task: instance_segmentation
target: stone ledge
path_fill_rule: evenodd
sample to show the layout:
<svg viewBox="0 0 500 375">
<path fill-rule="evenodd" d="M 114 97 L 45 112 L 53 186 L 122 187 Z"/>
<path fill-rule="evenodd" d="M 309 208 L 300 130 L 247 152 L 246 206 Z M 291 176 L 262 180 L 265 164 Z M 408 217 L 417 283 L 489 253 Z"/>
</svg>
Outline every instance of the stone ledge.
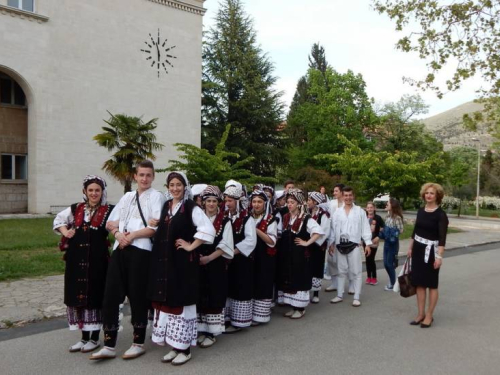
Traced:
<svg viewBox="0 0 500 375">
<path fill-rule="evenodd" d="M 192 13 L 203 16 L 205 14 L 206 10 L 205 8 L 199 7 L 176 0 L 147 0 L 149 1 L 160 4 L 161 5 L 167 6 L 180 10 Z"/>
<path fill-rule="evenodd" d="M 0 5 L 0 14 L 4 14 L 5 15 L 9 14 L 13 17 L 18 17 L 22 19 L 26 19 L 30 21 L 35 21 L 39 23 L 46 22 L 49 20 L 49 17 L 45 16 L 35 13 L 23 10 L 8 6 L 2 5 Z"/>
</svg>

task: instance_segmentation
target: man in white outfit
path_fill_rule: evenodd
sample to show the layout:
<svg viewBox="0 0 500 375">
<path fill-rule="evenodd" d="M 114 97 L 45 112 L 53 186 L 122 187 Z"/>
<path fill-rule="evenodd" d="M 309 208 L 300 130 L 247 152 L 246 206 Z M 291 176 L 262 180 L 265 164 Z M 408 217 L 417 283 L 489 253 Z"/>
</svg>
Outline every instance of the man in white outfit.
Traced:
<svg viewBox="0 0 500 375">
<path fill-rule="evenodd" d="M 336 210 L 332 219 L 333 226 L 331 236 L 332 244 L 335 248 L 330 247 L 329 252 L 337 254 L 338 278 L 338 295 L 330 301 L 333 303 L 339 303 L 343 301 L 343 297 L 345 281 L 348 273 L 353 285 L 354 295 L 353 306 L 357 307 L 361 305 L 360 298 L 362 283 L 362 265 L 361 252 L 359 248 L 362 239 L 366 243 L 365 252 L 366 257 L 370 254 L 371 250 L 370 246 L 372 243 L 371 239 L 372 235 L 369 223 L 366 214 L 363 209 L 353 203 L 354 199 L 353 188 L 345 186 L 342 193 L 344 203 L 343 207 Z"/>
<path fill-rule="evenodd" d="M 326 256 L 326 271 L 327 275 L 331 277 L 331 284 L 327 287 L 325 289 L 326 292 L 332 292 L 337 290 L 338 278 L 337 256 L 335 252 L 331 252 L 329 251 Z M 333 228 L 333 216 L 335 212 L 338 208 L 343 206 L 342 191 L 344 184 L 340 183 L 335 185 L 333 192 L 334 199 L 333 199 L 328 202 L 331 228 Z M 334 245 L 329 237 L 328 244 L 331 249 Z"/>
</svg>

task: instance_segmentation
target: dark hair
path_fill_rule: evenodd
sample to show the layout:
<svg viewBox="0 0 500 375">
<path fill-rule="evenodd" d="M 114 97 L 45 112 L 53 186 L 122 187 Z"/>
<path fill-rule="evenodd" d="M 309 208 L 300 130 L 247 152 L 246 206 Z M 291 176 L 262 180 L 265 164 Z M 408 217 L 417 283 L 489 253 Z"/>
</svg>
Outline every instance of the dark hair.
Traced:
<svg viewBox="0 0 500 375">
<path fill-rule="evenodd" d="M 394 218 L 395 216 L 399 216 L 402 220 L 403 219 L 402 208 L 399 201 L 396 199 L 391 197 L 389 200 L 391 207 L 391 209 L 390 216 Z"/>
<path fill-rule="evenodd" d="M 333 192 L 335 188 L 339 188 L 340 191 L 344 191 L 343 190 L 345 186 L 344 184 L 340 183 L 336 184 L 335 184 L 332 190 Z"/>
<path fill-rule="evenodd" d="M 292 180 L 287 180 L 286 182 L 285 180 L 284 187 L 285 189 L 287 185 L 291 184 L 295 185 L 294 181 Z"/>
<path fill-rule="evenodd" d="M 185 187 L 187 184 L 184 178 L 181 174 L 174 172 L 173 172 L 169 174 L 167 178 L 167 187 L 171 181 L 175 178 L 179 180 L 183 185 Z"/>
<path fill-rule="evenodd" d="M 149 160 L 143 160 L 136 165 L 135 172 L 138 173 L 139 168 L 148 168 L 152 169 L 153 173 L 153 177 L 155 173 L 155 172 L 153 163 Z"/>
<path fill-rule="evenodd" d="M 96 178 L 94 179 L 89 180 L 84 183 L 84 190 L 88 190 L 87 189 L 89 185 L 94 183 L 99 185 L 103 191 L 105 188 L 105 187 L 102 181 L 102 180 Z"/>
<path fill-rule="evenodd" d="M 342 191 L 342 193 L 347 192 L 353 192 L 353 188 L 350 186 L 343 186 Z"/>
</svg>

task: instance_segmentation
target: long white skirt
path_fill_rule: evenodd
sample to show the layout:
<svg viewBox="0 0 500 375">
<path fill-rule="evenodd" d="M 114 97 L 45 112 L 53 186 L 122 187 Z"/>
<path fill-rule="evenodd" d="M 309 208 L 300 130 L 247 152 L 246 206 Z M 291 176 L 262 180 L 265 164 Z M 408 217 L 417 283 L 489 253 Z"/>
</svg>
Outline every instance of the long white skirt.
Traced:
<svg viewBox="0 0 500 375">
<path fill-rule="evenodd" d="M 185 350 L 192 346 L 196 346 L 197 334 L 197 320 L 196 305 L 191 305 L 189 306 L 184 306 L 183 311 L 180 315 L 176 315 L 163 312 L 159 310 L 155 310 L 155 315 L 152 336 L 152 341 L 161 346 L 167 344 L 176 349 L 181 350 Z"/>
<path fill-rule="evenodd" d="M 310 296 L 309 291 L 297 291 L 295 294 L 285 293 L 282 291 L 278 291 L 278 303 L 283 304 L 287 304 L 293 307 L 299 308 L 303 308 L 307 307 L 310 301 Z"/>
<path fill-rule="evenodd" d="M 244 301 L 237 300 L 228 298 L 226 304 L 226 321 L 230 321 L 232 326 L 243 328 L 251 326 L 252 318 L 252 300 Z"/>
<path fill-rule="evenodd" d="M 204 332 L 209 333 L 215 336 L 222 334 L 225 330 L 225 325 L 224 310 L 221 314 L 204 314 L 200 313 L 198 314 L 197 327 L 198 332 Z"/>
<path fill-rule="evenodd" d="M 271 312 L 272 300 L 270 299 L 259 300 L 253 299 L 253 306 L 252 321 L 260 323 L 266 323 L 270 321 L 271 316 Z"/>
</svg>

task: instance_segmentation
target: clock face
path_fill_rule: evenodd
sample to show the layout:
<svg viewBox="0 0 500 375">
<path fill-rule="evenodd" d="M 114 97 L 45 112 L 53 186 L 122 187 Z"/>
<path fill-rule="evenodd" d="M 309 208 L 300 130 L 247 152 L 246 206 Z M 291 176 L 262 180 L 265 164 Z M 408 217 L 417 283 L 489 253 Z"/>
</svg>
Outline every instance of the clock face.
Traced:
<svg viewBox="0 0 500 375">
<path fill-rule="evenodd" d="M 144 42 L 147 47 L 141 50 L 146 56 L 146 60 L 150 62 L 150 67 L 157 70 L 158 79 L 160 76 L 160 72 L 164 71 L 167 75 L 168 73 L 167 65 L 170 69 L 174 67 L 172 61 L 177 58 L 177 57 L 172 54 L 172 50 L 177 46 L 168 46 L 167 43 L 168 39 L 164 38 L 163 43 L 160 36 L 160 31 L 158 28 L 158 32 L 156 40 L 149 32 L 149 39 Z"/>
</svg>

